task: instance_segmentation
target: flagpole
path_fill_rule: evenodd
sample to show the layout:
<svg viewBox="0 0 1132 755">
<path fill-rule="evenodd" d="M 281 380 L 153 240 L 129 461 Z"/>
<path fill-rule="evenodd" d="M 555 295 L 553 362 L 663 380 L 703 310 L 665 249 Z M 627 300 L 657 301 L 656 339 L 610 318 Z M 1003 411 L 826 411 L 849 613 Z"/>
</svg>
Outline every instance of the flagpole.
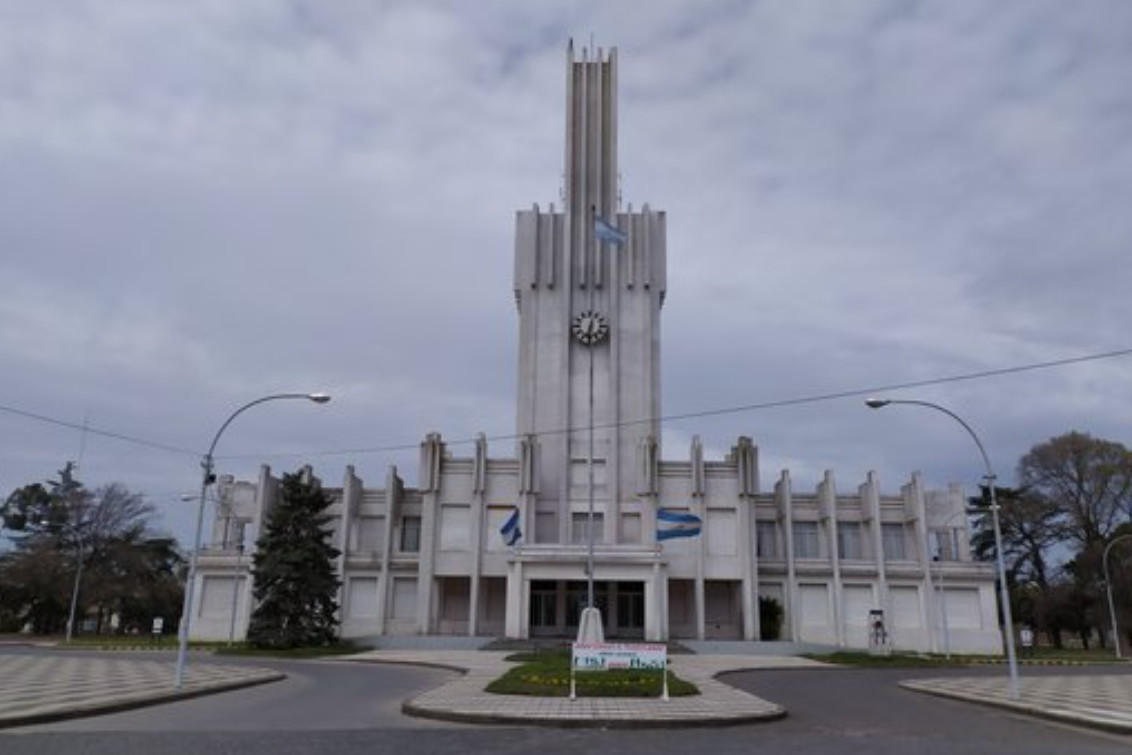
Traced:
<svg viewBox="0 0 1132 755">
<path fill-rule="evenodd" d="M 588 535 L 587 576 L 587 607 L 591 609 L 595 608 L 594 587 L 595 548 L 594 539 L 594 513 L 595 505 L 593 464 L 594 460 L 594 353 L 595 345 L 591 342 L 587 345 L 588 357 L 588 447 L 587 466 L 588 488 L 588 520 L 587 531 Z M 596 263 L 597 249 L 598 245 L 595 226 L 596 218 L 596 208 L 591 205 L 591 216 L 589 224 L 593 245 L 593 257 Z M 588 309 L 592 312 L 594 308 L 594 280 L 588 280 Z M 591 279 L 595 272 L 596 264 L 590 271 Z"/>
<path fill-rule="evenodd" d="M 579 636 L 585 636 L 588 641 L 602 641 L 603 634 L 600 613 L 595 604 L 594 584 L 595 580 L 595 513 L 594 470 L 595 440 L 594 413 L 595 399 L 594 392 L 595 352 L 597 344 L 605 338 L 605 331 L 597 320 L 595 312 L 595 293 L 598 277 L 600 242 L 607 242 L 619 245 L 624 244 L 627 238 L 625 234 L 597 216 L 596 205 L 591 205 L 589 220 L 591 237 L 587 240 L 591 254 L 585 256 L 584 278 L 587 289 L 588 310 L 586 314 L 588 321 L 584 326 L 586 337 L 581 339 L 588 349 L 588 442 L 587 465 L 588 490 L 587 563 L 587 607 L 583 612 Z M 609 448 L 606 457 L 607 488 L 612 496 L 617 492 L 609 488 L 608 476 Z"/>
<path fill-rule="evenodd" d="M 594 455 L 594 348 L 592 343 L 588 348 L 589 354 L 589 396 L 588 419 L 588 459 L 587 463 L 588 483 L 588 564 L 587 568 L 588 576 L 588 608 L 595 608 L 594 593 L 594 565 L 595 560 L 594 527 L 594 514 L 595 504 L 593 467 Z"/>
</svg>

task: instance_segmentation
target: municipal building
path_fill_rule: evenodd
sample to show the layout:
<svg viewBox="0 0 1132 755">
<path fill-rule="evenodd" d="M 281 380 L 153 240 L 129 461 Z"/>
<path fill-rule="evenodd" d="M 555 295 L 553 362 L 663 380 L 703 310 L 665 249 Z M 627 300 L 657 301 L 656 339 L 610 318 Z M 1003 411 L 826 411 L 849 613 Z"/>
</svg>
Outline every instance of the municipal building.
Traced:
<svg viewBox="0 0 1132 755">
<path fill-rule="evenodd" d="M 740 436 L 722 459 L 706 458 L 698 437 L 686 448 L 661 450 L 661 324 L 667 285 L 666 213 L 648 206 L 621 205 L 618 192 L 617 50 L 575 50 L 571 43 L 566 56 L 564 196 L 561 204 L 519 210 L 515 220 L 514 292 L 518 318 L 517 440 L 492 449 L 482 436 L 467 456 L 454 455 L 438 432 L 424 436 L 415 485 L 390 467 L 383 480 L 362 481 L 349 466 L 339 488 L 329 488 L 339 577 L 342 638 L 436 635 L 494 638 L 573 637 L 587 601 L 590 577 L 608 640 L 686 640 L 781 641 L 851 648 L 868 648 L 881 621 L 889 646 L 914 651 L 999 652 L 1001 645 L 991 564 L 972 561 L 962 489 L 926 490 L 915 474 L 894 493 L 883 493 L 876 475 L 843 487 L 829 471 L 813 490 L 795 490 L 788 470 L 764 477 L 754 441 Z M 200 553 L 193 639 L 243 638 L 251 604 L 250 555 L 243 550 L 244 532 L 261 532 L 277 496 L 278 479 L 264 466 L 254 482 L 221 478 L 211 546 Z M 697 524 L 695 536 L 657 539 L 660 513 Z M 519 538 L 505 538 L 499 531 L 517 510 Z"/>
</svg>

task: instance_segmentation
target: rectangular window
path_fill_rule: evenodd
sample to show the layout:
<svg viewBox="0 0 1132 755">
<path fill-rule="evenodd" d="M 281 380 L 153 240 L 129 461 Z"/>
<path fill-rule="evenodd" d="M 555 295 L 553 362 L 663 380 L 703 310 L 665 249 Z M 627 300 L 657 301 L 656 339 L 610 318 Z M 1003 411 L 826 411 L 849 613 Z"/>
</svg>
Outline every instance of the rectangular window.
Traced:
<svg viewBox="0 0 1132 755">
<path fill-rule="evenodd" d="M 839 555 L 842 560 L 859 560 L 864 558 L 862 544 L 861 526 L 859 522 L 840 522 L 838 526 L 837 535 Z"/>
<path fill-rule="evenodd" d="M 572 514 L 572 542 L 575 544 L 589 544 L 588 528 L 589 522 L 589 514 L 576 512 Z M 593 516 L 593 525 L 594 527 L 593 538 L 594 543 L 600 543 L 603 539 L 603 514 L 595 512 Z"/>
<path fill-rule="evenodd" d="M 420 549 L 421 523 L 421 517 L 417 516 L 403 516 L 401 524 L 400 551 L 404 553 L 417 553 Z"/>
<path fill-rule="evenodd" d="M 637 544 L 642 543 L 642 519 L 640 514 L 632 513 L 622 515 L 622 530 L 620 543 Z"/>
<path fill-rule="evenodd" d="M 945 561 L 958 560 L 958 531 L 954 529 L 939 529 L 930 531 L 931 552 L 933 559 Z"/>
<path fill-rule="evenodd" d="M 555 543 L 559 542 L 558 521 L 556 514 L 550 511 L 538 511 L 535 515 L 535 538 L 527 542 L 548 543 Z"/>
<path fill-rule="evenodd" d="M 817 522 L 793 522 L 794 546 L 794 558 L 812 559 L 820 558 L 820 546 Z"/>
<path fill-rule="evenodd" d="M 555 627 L 557 622 L 557 599 L 556 584 L 551 581 L 532 581 L 531 586 L 530 621 L 532 627 L 541 627 L 546 628 Z"/>
<path fill-rule="evenodd" d="M 471 510 L 469 506 L 463 505 L 442 505 L 440 509 L 440 517 L 439 550 L 444 551 L 471 551 Z"/>
<path fill-rule="evenodd" d="M 897 523 L 884 523 L 881 525 L 882 535 L 882 542 L 885 559 L 892 560 L 902 560 L 907 558 L 905 547 L 905 528 L 903 524 Z"/>
<path fill-rule="evenodd" d="M 410 620 L 415 618 L 417 605 L 417 582 L 415 578 L 393 578 L 392 614 L 391 618 L 395 620 Z"/>
<path fill-rule="evenodd" d="M 356 521 L 354 532 L 356 540 L 355 552 L 363 553 L 378 553 L 381 548 L 381 533 L 383 517 L 361 516 Z"/>
<path fill-rule="evenodd" d="M 760 558 L 773 559 L 780 557 L 777 545 L 777 522 L 773 521 L 756 521 L 756 539 L 757 555 Z"/>
</svg>

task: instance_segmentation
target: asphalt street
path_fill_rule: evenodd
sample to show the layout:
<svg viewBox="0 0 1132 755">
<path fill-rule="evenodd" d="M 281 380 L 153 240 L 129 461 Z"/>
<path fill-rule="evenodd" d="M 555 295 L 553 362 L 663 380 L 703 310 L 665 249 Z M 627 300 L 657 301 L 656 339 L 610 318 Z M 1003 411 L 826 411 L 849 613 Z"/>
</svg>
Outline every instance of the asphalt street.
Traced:
<svg viewBox="0 0 1132 755">
<path fill-rule="evenodd" d="M 175 755 L 200 753 L 210 755 L 334 755 L 442 753 L 514 753 L 620 755 L 682 755 L 709 747 L 714 755 L 737 753 L 866 753 L 876 755 L 917 753 L 1058 754 L 1129 753 L 1132 739 L 1054 724 L 979 706 L 933 697 L 897 688 L 898 679 L 949 674 L 1004 673 L 1002 669 L 856 670 L 845 669 L 741 672 L 727 676 L 728 682 L 786 706 L 791 714 L 783 721 L 723 728 L 611 731 L 462 725 L 413 719 L 400 715 L 400 702 L 436 685 L 453 673 L 439 669 L 337 662 L 287 662 L 256 660 L 239 662 L 280 668 L 289 675 L 284 682 L 117 714 L 0 732 L 0 752 L 4 755 Z M 1112 673 L 1113 669 L 1075 669 L 1073 673 Z M 1026 669 L 1023 673 L 1050 673 L 1039 669 Z"/>
</svg>

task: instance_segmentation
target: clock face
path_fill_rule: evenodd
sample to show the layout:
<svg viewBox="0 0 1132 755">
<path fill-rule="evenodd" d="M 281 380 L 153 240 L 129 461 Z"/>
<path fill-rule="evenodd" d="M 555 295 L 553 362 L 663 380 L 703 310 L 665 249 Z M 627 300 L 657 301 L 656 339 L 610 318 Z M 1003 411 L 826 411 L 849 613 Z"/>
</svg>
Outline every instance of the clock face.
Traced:
<svg viewBox="0 0 1132 755">
<path fill-rule="evenodd" d="M 572 323 L 572 332 L 578 341 L 586 345 L 594 345 L 604 340 L 609 335 L 609 326 L 605 317 L 597 311 L 588 310 L 582 312 L 575 316 Z"/>
</svg>

